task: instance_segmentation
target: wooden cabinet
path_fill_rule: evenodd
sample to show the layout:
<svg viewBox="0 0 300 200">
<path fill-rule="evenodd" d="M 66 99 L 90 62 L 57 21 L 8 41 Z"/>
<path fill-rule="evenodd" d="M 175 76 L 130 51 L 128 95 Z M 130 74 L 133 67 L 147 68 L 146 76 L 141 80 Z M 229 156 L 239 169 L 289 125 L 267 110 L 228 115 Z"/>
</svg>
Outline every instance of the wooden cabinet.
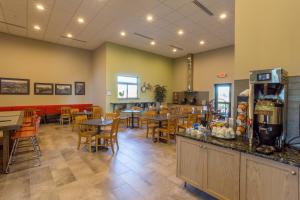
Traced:
<svg viewBox="0 0 300 200">
<path fill-rule="evenodd" d="M 241 200 L 298 200 L 298 183 L 299 179 L 298 172 L 298 168 L 292 166 L 286 165 L 273 161 L 245 154 L 242 154 L 241 159 L 241 182 L 240 186 Z"/>
<path fill-rule="evenodd" d="M 299 169 L 295 167 L 259 157 L 220 147 L 179 136 L 177 139 L 177 176 L 192 185 L 204 191 L 221 200 L 299 200 L 300 182 Z"/>
<path fill-rule="evenodd" d="M 206 156 L 206 150 L 202 149 L 199 142 L 181 137 L 177 137 L 177 176 L 196 187 L 200 189 L 203 189 L 204 171 L 205 171 L 204 166 L 205 168 Z"/>
<path fill-rule="evenodd" d="M 239 200 L 239 183 L 240 157 L 240 153 L 235 151 L 219 147 L 212 145 L 204 145 L 207 150 L 207 160 L 205 169 L 207 169 L 205 177 L 205 186 L 206 192 L 220 199 L 229 200 Z"/>
<path fill-rule="evenodd" d="M 236 152 L 222 148 L 217 147 L 182 137 L 177 137 L 177 176 L 179 177 L 188 183 L 193 185 L 198 188 L 220 199 L 229 200 L 239 200 L 239 168 L 240 154 Z"/>
</svg>

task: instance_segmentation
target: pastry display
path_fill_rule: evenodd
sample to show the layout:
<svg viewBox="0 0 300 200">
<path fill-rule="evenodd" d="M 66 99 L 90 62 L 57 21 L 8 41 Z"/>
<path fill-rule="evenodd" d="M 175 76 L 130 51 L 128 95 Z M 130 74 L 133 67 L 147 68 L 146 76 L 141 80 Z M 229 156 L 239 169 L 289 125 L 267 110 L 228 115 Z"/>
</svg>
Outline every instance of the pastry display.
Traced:
<svg viewBox="0 0 300 200">
<path fill-rule="evenodd" d="M 212 133 L 212 136 L 224 139 L 234 139 L 235 137 L 235 133 L 233 129 L 234 128 L 218 127 L 213 127 L 212 131 L 211 135 Z"/>
<path fill-rule="evenodd" d="M 246 133 L 247 127 L 247 120 L 248 112 L 247 114 L 248 108 L 248 103 L 244 101 L 242 101 L 238 103 L 237 109 L 236 128 L 236 135 L 240 136 Z"/>
</svg>

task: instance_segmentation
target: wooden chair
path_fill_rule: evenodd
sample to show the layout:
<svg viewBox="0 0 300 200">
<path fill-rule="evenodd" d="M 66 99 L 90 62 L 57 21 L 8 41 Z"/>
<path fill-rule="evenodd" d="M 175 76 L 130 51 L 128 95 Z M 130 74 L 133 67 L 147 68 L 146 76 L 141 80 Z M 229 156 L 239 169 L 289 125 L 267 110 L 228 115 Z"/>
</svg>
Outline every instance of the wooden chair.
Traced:
<svg viewBox="0 0 300 200">
<path fill-rule="evenodd" d="M 93 137 L 95 142 L 97 145 L 97 141 L 96 137 L 98 134 L 97 132 L 92 130 L 89 126 L 85 125 L 82 125 L 83 122 L 87 120 L 87 116 L 85 115 L 75 116 L 75 121 L 76 121 L 80 124 L 79 127 L 78 140 L 78 144 L 77 148 L 79 151 L 81 144 L 85 144 L 89 146 L 89 151 L 92 152 L 92 147 Z M 82 138 L 85 138 L 85 142 L 82 142 Z M 97 153 L 97 149 L 96 147 L 96 151 Z"/>
<path fill-rule="evenodd" d="M 169 110 L 167 109 L 162 109 L 161 111 L 160 109 L 160 113 L 159 111 L 160 115 L 167 115 L 168 112 L 169 114 Z"/>
<path fill-rule="evenodd" d="M 187 121 L 182 124 L 178 125 L 178 132 L 181 128 L 182 129 L 186 130 L 188 128 L 192 128 L 193 124 L 196 123 L 197 119 L 197 114 L 189 114 L 188 117 Z"/>
<path fill-rule="evenodd" d="M 143 125 L 147 125 L 148 118 L 151 117 L 155 116 L 156 112 L 154 111 L 147 111 L 145 112 L 144 112 L 143 116 L 140 116 L 139 124 L 140 122 L 139 126 L 141 129 Z"/>
<path fill-rule="evenodd" d="M 100 119 L 102 115 L 102 108 L 97 106 L 98 107 L 93 107 L 92 110 L 92 118 L 95 119 Z"/>
<path fill-rule="evenodd" d="M 70 125 L 71 123 L 71 108 L 69 107 L 61 107 L 61 113 L 60 120 L 60 124 L 63 125 L 66 120 Z"/>
<path fill-rule="evenodd" d="M 120 110 L 118 109 L 117 108 L 116 112 L 118 115 L 120 119 L 119 125 L 122 124 L 126 125 L 125 126 L 125 127 L 129 127 L 129 118 L 131 118 L 127 115 L 122 115 Z"/>
<path fill-rule="evenodd" d="M 149 136 L 149 134 L 150 128 L 152 131 L 152 139 L 154 140 L 155 129 L 159 127 L 159 125 L 156 121 L 149 119 L 147 119 L 146 124 L 146 138 L 150 137 Z M 155 117 L 156 113 L 155 111 L 151 111 L 145 115 L 143 116 L 147 117 L 145 116 L 150 117 Z"/>
<path fill-rule="evenodd" d="M 175 138 L 175 135 L 177 131 L 177 123 L 178 119 L 176 118 L 170 118 L 172 119 L 168 119 L 167 124 L 167 126 L 162 128 L 157 128 L 155 131 L 155 135 L 157 132 L 158 136 L 158 142 L 160 142 L 160 139 L 163 139 L 167 141 L 167 143 L 170 143 L 170 139 L 172 134 Z"/>
<path fill-rule="evenodd" d="M 102 139 L 103 139 L 104 143 L 107 147 L 109 144 L 112 150 L 113 155 L 114 153 L 114 145 L 116 142 L 117 148 L 118 149 L 119 149 L 118 138 L 118 131 L 120 119 L 118 118 L 114 118 L 112 123 L 111 128 L 109 131 L 102 131 L 102 133 L 96 136 L 96 148 L 99 148 L 97 147 L 101 145 L 97 142 Z"/>
<path fill-rule="evenodd" d="M 73 131 L 76 125 L 75 122 L 75 115 L 76 117 L 75 113 L 79 112 L 79 109 L 77 108 L 73 108 L 71 109 L 70 109 L 72 124 L 72 131 Z"/>
<path fill-rule="evenodd" d="M 107 120 L 112 120 L 120 115 L 117 113 L 105 113 L 104 118 Z"/>
</svg>

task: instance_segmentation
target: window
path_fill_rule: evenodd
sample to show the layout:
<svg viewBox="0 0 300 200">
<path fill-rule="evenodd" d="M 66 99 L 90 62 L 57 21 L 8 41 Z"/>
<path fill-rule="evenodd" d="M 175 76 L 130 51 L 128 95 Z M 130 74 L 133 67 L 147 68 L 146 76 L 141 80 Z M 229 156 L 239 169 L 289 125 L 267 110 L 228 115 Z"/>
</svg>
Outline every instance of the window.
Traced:
<svg viewBox="0 0 300 200">
<path fill-rule="evenodd" d="M 138 77 L 124 76 L 118 76 L 117 79 L 117 86 L 118 98 L 123 99 L 138 98 Z"/>
<path fill-rule="evenodd" d="M 231 84 L 215 84 L 215 109 L 224 117 L 230 117 L 231 113 Z"/>
</svg>

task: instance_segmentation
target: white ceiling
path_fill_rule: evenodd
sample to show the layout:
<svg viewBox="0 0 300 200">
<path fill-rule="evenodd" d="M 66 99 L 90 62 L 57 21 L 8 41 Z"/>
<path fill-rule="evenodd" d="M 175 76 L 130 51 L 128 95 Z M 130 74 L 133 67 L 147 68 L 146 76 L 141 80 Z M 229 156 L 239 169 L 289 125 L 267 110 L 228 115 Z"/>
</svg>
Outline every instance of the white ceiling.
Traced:
<svg viewBox="0 0 300 200">
<path fill-rule="evenodd" d="M 100 46 L 103 42 L 108 41 L 136 48 L 171 57 L 178 57 L 190 53 L 195 53 L 218 48 L 234 44 L 234 0 L 197 0 L 213 12 L 214 16 L 209 16 L 199 8 L 190 0 L 0 0 L 0 32 L 22 36 L 91 50 Z M 133 35 L 136 32 L 151 37 L 157 42 L 155 46 L 150 46 L 150 40 Z M 170 45 L 178 46 L 183 49 L 173 53 Z M 36 9 L 37 4 L 43 4 L 46 10 L 42 11 Z M 224 20 L 220 20 L 219 15 L 224 12 L 229 16 Z M 86 20 L 84 24 L 80 24 L 76 21 L 78 17 L 82 17 Z M 147 14 L 153 15 L 153 21 L 149 23 L 146 19 Z M 71 32 L 75 40 L 62 37 Z M 127 32 L 126 37 L 121 37 L 119 32 L 123 30 Z M 42 29 L 38 31 L 33 29 L 33 25 L 39 25 Z M 184 34 L 180 36 L 176 33 L 180 29 L 184 30 Z M 206 44 L 202 46 L 198 42 L 205 39 Z M 2 22 L 18 25 L 22 27 L 13 26 Z"/>
</svg>

